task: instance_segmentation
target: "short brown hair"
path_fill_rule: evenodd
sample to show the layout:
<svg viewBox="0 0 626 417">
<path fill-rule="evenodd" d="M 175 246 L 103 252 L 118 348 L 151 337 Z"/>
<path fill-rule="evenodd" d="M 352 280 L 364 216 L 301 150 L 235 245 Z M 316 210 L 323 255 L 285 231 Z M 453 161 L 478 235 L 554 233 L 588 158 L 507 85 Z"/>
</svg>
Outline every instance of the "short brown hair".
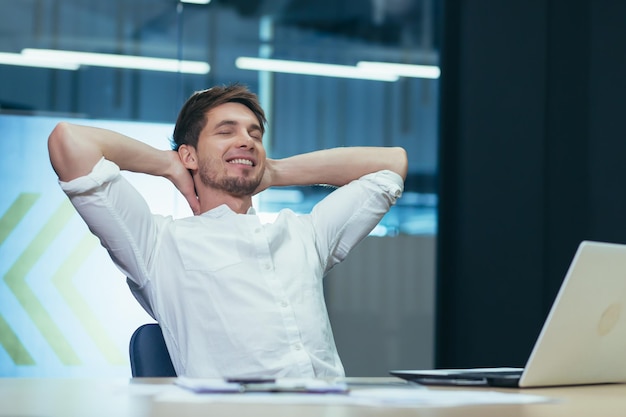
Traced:
<svg viewBox="0 0 626 417">
<path fill-rule="evenodd" d="M 248 88 L 240 84 L 232 84 L 225 86 L 217 86 L 204 90 L 198 91 L 192 94 L 180 110 L 174 130 L 172 144 L 172 149 L 177 150 L 181 145 L 186 144 L 196 148 L 199 136 L 205 126 L 207 121 L 206 117 L 208 112 L 212 109 L 220 105 L 231 102 L 243 104 L 251 110 L 257 118 L 263 134 L 265 130 L 266 120 L 265 114 L 260 104 L 256 95 L 248 90 Z"/>
</svg>

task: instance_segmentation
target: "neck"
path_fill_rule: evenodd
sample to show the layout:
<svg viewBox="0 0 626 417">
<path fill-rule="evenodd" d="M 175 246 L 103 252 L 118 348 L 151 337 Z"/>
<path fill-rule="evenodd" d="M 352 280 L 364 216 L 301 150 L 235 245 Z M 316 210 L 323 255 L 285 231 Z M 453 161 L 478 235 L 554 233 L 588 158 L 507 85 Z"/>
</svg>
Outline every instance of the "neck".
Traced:
<svg viewBox="0 0 626 417">
<path fill-rule="evenodd" d="M 202 187 L 197 189 L 199 202 L 200 202 L 200 212 L 203 213 L 225 204 L 233 211 L 240 214 L 246 214 L 252 206 L 252 196 L 235 196 L 222 190 L 217 190 L 210 188 Z"/>
</svg>

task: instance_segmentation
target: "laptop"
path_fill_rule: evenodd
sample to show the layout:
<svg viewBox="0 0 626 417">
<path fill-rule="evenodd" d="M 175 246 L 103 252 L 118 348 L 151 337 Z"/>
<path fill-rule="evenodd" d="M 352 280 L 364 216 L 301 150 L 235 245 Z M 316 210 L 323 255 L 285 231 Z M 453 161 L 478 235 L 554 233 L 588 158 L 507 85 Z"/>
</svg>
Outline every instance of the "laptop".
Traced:
<svg viewBox="0 0 626 417">
<path fill-rule="evenodd" d="M 539 387 L 626 382 L 626 245 L 591 241 L 582 241 L 578 248 L 529 358 L 524 368 L 487 368 L 420 370 L 391 370 L 390 374 L 404 379 L 426 385 L 478 385 L 504 387 Z"/>
</svg>

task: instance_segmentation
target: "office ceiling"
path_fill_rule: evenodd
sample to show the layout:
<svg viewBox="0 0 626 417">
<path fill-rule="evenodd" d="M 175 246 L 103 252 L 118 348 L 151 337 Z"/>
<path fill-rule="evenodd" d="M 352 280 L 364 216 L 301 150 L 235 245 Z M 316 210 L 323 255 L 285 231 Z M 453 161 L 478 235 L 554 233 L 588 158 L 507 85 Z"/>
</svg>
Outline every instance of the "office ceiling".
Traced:
<svg viewBox="0 0 626 417">
<path fill-rule="evenodd" d="M 269 0 L 254 2 L 243 0 L 212 0 L 217 3 L 235 8 L 240 14 L 250 16 L 271 15 L 279 23 L 315 30 L 321 32 L 362 39 L 371 42 L 392 45 L 403 45 L 410 44 L 414 46 L 433 41 L 431 32 L 435 0 L 350 0 L 346 1 L 330 0 Z"/>
<path fill-rule="evenodd" d="M 419 48 L 427 50 L 437 49 L 437 32 L 433 25 L 440 8 L 439 0 L 215 0 L 207 5 L 185 5 L 185 11 L 203 13 L 214 7 L 231 9 L 241 16 L 251 18 L 271 16 L 275 23 L 314 31 L 329 36 L 339 36 L 369 43 L 375 46 L 398 48 Z M 66 34 L 81 33 L 81 28 L 91 25 L 88 32 L 96 38 L 100 26 L 123 20 L 132 20 L 136 35 L 148 31 L 175 31 L 178 23 L 176 9 L 178 0 L 22 0 L 18 1 L 0 0 L 2 11 L 0 18 L 0 51 L 22 48 L 21 41 L 42 41 L 42 37 L 54 35 L 62 37 Z M 118 38 L 134 36 L 119 29 Z"/>
</svg>

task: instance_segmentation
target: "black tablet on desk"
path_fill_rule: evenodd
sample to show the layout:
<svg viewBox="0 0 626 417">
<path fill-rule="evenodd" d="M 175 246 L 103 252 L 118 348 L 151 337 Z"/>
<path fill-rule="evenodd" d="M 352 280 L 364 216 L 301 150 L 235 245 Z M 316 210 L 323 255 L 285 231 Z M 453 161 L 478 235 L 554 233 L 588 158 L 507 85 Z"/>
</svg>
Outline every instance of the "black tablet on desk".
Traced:
<svg viewBox="0 0 626 417">
<path fill-rule="evenodd" d="M 449 369 L 427 370 L 398 370 L 390 371 L 391 374 L 400 378 L 423 385 L 473 386 L 514 387 L 518 387 L 521 376 L 523 372 L 523 368 L 474 368 L 470 369 Z"/>
</svg>

